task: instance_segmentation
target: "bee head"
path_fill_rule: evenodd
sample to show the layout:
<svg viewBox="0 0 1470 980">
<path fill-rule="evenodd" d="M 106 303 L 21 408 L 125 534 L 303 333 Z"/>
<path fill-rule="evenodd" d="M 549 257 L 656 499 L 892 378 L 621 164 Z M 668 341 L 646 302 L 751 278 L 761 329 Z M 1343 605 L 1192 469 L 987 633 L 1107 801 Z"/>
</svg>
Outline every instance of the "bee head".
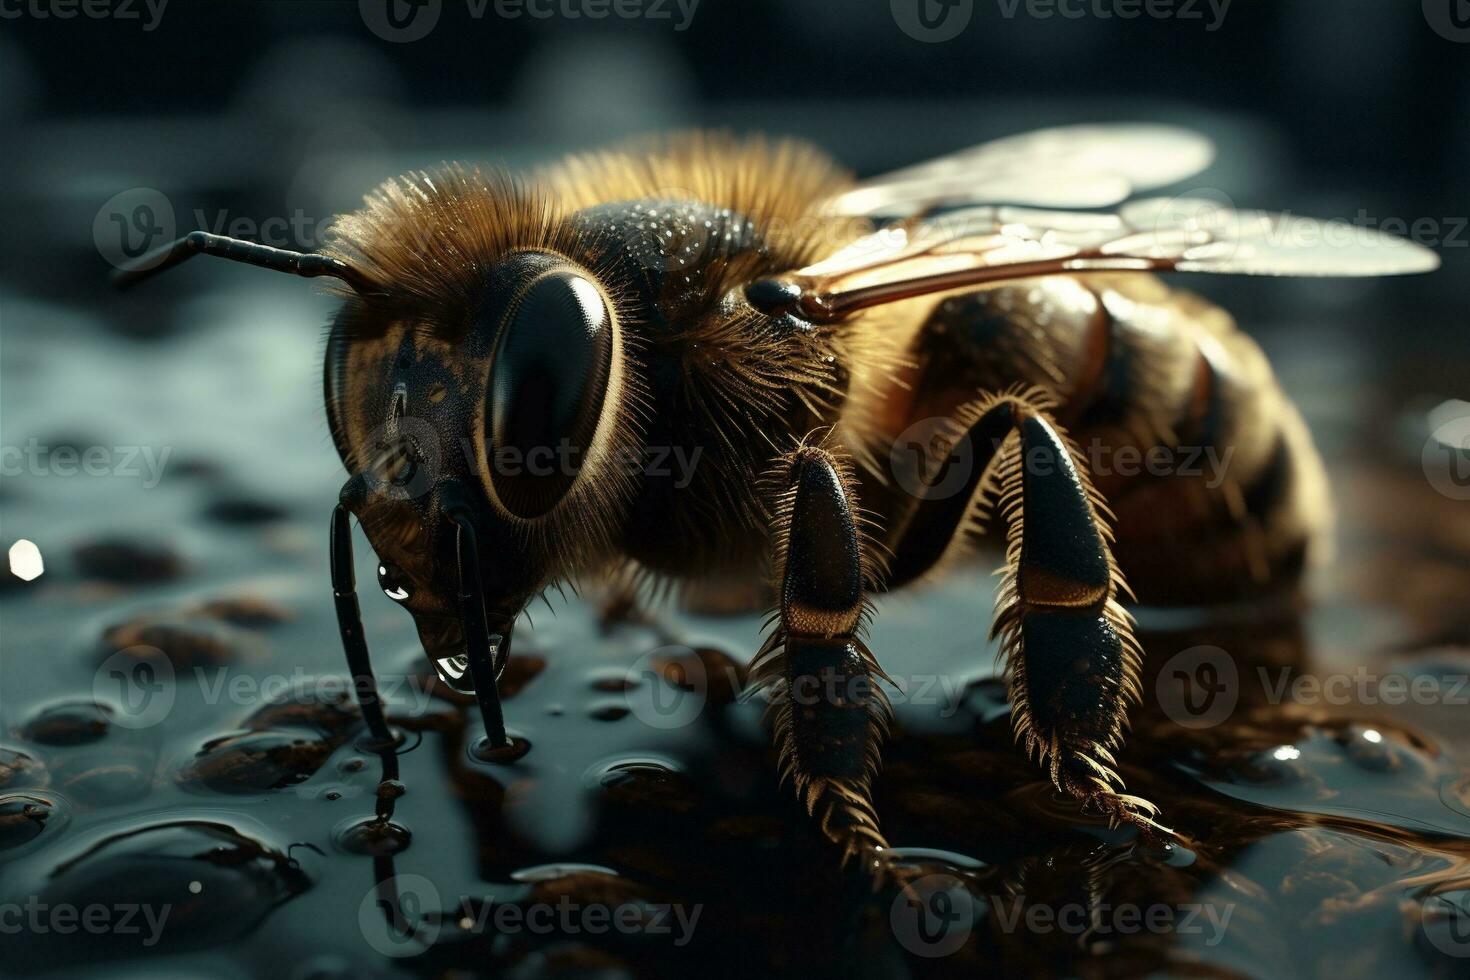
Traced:
<svg viewBox="0 0 1470 980">
<path fill-rule="evenodd" d="M 457 323 L 428 322 L 396 310 L 390 318 L 370 303 L 349 300 L 335 324 L 328 348 L 326 390 L 333 437 L 352 477 L 342 501 L 356 515 L 378 556 L 382 591 L 413 614 L 426 650 L 446 680 L 459 681 L 442 663 L 463 647 L 456 521 L 474 524 L 489 628 L 505 635 L 522 607 L 548 584 L 611 555 L 623 504 L 631 494 L 631 468 L 618 463 L 638 448 L 631 427 L 622 333 L 615 306 L 595 273 L 560 253 L 526 249 L 508 254 L 491 268 L 476 302 Z"/>
</svg>

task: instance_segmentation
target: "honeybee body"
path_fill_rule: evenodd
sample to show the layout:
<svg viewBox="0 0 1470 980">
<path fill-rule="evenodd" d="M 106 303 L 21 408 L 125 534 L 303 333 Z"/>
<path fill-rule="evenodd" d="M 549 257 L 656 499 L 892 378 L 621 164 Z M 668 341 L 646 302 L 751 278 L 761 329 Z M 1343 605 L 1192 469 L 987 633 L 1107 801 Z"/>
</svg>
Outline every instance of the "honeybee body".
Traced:
<svg viewBox="0 0 1470 980">
<path fill-rule="evenodd" d="M 1148 200 L 1112 213 L 959 206 L 998 199 L 1095 209 L 1198 172 L 1212 156 L 1208 140 L 1167 126 L 1067 127 L 999 141 L 856 185 L 825 156 L 797 144 L 690 135 L 570 159 L 523 179 L 450 167 L 391 180 L 338 223 L 324 253 L 301 255 L 197 231 L 121 275 L 125 285 L 202 252 L 348 286 L 328 338 L 324 390 L 332 438 L 349 476 L 332 519 L 332 580 L 342 638 L 369 730 L 386 745 L 392 737 L 377 699 L 353 581 L 349 515 L 355 515 L 379 557 L 379 585 L 413 615 L 425 650 L 443 682 L 476 695 L 491 745 L 507 744 L 498 686 L 516 619 L 532 599 L 557 583 L 630 570 L 647 581 L 724 592 L 745 584 L 777 605 L 749 678 L 767 692 L 780 765 L 825 836 L 873 871 L 889 865 L 869 793 L 889 719 L 881 666 L 864 641 L 869 594 L 941 572 L 989 538 L 1003 544 L 1006 569 L 992 626 L 1005 660 L 1016 737 L 1057 788 L 1113 821 L 1164 833 L 1149 802 L 1126 794 L 1116 768 L 1129 704 L 1138 701 L 1141 657 L 1122 598 L 1205 604 L 1291 584 L 1330 514 L 1321 460 L 1257 346 L 1220 310 L 1147 274 L 1154 271 L 1377 276 L 1432 270 L 1434 255 L 1390 237 L 1358 234 L 1348 249 L 1323 249 L 1281 234 L 1281 218 L 1250 211 L 1178 216 Z M 1323 224 L 1292 220 L 1321 239 Z M 870 216 L 896 219 L 873 233 Z"/>
</svg>

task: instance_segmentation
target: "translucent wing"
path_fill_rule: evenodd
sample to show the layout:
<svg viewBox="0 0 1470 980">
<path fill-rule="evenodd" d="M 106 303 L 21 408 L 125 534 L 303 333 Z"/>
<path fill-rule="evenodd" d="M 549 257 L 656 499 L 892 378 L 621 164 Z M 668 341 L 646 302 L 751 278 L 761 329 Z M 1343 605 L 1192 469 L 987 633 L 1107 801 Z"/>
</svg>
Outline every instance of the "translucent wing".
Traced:
<svg viewBox="0 0 1470 980">
<path fill-rule="evenodd" d="M 1110 207 L 1135 193 L 1165 186 L 1202 171 L 1213 159 L 1214 149 L 1209 139 L 1190 131 L 1169 126 L 1141 124 L 1063 126 L 1001 139 L 871 179 L 827 202 L 827 210 L 836 215 L 909 217 L 937 208 L 996 202 L 1054 208 Z"/>
<path fill-rule="evenodd" d="M 1176 198 L 1136 201 L 1116 213 L 1085 213 L 1009 207 L 985 207 L 960 210 L 926 221 L 898 224 L 868 235 L 821 262 L 747 288 L 747 296 L 759 306 L 767 297 L 796 308 L 814 323 L 834 320 L 860 309 L 922 295 L 1041 275 L 1106 271 L 1174 271 L 1282 276 L 1385 276 L 1433 271 L 1440 263 L 1433 251 L 1387 234 L 1344 222 L 1229 208 L 1207 199 Z"/>
</svg>

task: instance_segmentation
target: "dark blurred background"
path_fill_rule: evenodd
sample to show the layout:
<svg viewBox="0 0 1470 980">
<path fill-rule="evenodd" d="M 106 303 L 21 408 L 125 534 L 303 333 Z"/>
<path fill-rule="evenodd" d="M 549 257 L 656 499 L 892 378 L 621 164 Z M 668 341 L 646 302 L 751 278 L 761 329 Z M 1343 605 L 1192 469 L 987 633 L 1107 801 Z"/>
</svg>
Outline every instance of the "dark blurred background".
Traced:
<svg viewBox="0 0 1470 980">
<path fill-rule="evenodd" d="M 475 0 L 214 3 L 178 0 L 2 0 L 0 13 L 0 123 L 5 131 L 1 285 L 7 340 L 37 332 L 65 338 L 64 314 L 103 313 L 93 327 L 140 340 L 220 325 L 220 314 L 179 306 L 213 296 L 240 316 L 270 295 L 318 326 L 328 309 L 309 289 L 242 268 L 198 262 L 123 300 L 106 291 L 108 263 L 198 227 L 294 248 L 315 249 L 328 222 L 388 175 L 453 159 L 519 165 L 634 134 L 674 127 L 719 127 L 803 136 L 866 175 L 1026 128 L 1078 121 L 1137 119 L 1191 124 L 1219 141 L 1218 163 L 1182 187 L 1246 205 L 1336 217 L 1406 234 L 1441 251 L 1445 268 L 1434 276 L 1379 282 L 1211 281 L 1199 287 L 1228 304 L 1264 342 L 1315 418 L 1374 417 L 1455 397 L 1470 360 L 1464 283 L 1470 267 L 1470 27 L 1463 0 L 1295 0 L 1291 3 L 1195 0 Z M 8 442 L 17 442 L 17 367 L 11 354 Z M 300 348 L 275 348 L 277 365 L 314 360 L 304 330 Z M 117 352 L 148 359 L 158 352 L 142 346 Z"/>
<path fill-rule="evenodd" d="M 374 0 L 359 2 L 232 2 L 93 0 L 95 16 L 63 0 L 5 0 L 0 56 L 0 115 L 6 132 L 5 279 L 28 288 L 74 292 L 87 278 L 93 218 L 113 193 L 155 187 L 171 200 L 179 233 L 196 226 L 195 211 L 263 224 L 271 217 L 302 218 L 286 237 L 308 248 L 326 220 L 391 173 L 448 159 L 526 161 L 644 131 L 697 125 L 775 131 L 813 139 L 862 172 L 874 172 L 1018 129 L 1077 120 L 1143 118 L 1194 124 L 1221 140 L 1221 163 L 1202 183 L 1225 190 L 1239 203 L 1375 221 L 1428 219 L 1420 236 L 1446 242 L 1447 274 L 1403 288 L 1401 295 L 1454 308 L 1470 234 L 1462 225 L 1470 196 L 1470 19 L 1461 0 L 1297 0 L 1287 3 L 1158 0 L 788 0 Z"/>
</svg>

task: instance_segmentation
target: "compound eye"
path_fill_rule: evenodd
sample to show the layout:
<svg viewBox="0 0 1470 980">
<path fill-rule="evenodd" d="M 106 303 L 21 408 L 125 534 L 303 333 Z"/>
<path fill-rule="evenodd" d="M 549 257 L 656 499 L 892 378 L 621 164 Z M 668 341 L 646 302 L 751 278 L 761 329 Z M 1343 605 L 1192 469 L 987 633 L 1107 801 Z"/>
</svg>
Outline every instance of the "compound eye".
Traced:
<svg viewBox="0 0 1470 980">
<path fill-rule="evenodd" d="M 504 317 L 491 367 L 488 415 L 489 461 L 495 492 L 506 509 L 516 516 L 530 519 L 550 511 L 567 492 L 580 471 L 595 434 L 607 392 L 613 346 L 611 315 L 600 291 L 585 277 L 562 267 L 541 274 L 525 286 Z"/>
<path fill-rule="evenodd" d="M 412 586 L 407 576 L 396 566 L 388 562 L 380 562 L 377 571 L 379 585 L 389 598 L 401 603 L 409 599 L 413 591 Z"/>
</svg>

